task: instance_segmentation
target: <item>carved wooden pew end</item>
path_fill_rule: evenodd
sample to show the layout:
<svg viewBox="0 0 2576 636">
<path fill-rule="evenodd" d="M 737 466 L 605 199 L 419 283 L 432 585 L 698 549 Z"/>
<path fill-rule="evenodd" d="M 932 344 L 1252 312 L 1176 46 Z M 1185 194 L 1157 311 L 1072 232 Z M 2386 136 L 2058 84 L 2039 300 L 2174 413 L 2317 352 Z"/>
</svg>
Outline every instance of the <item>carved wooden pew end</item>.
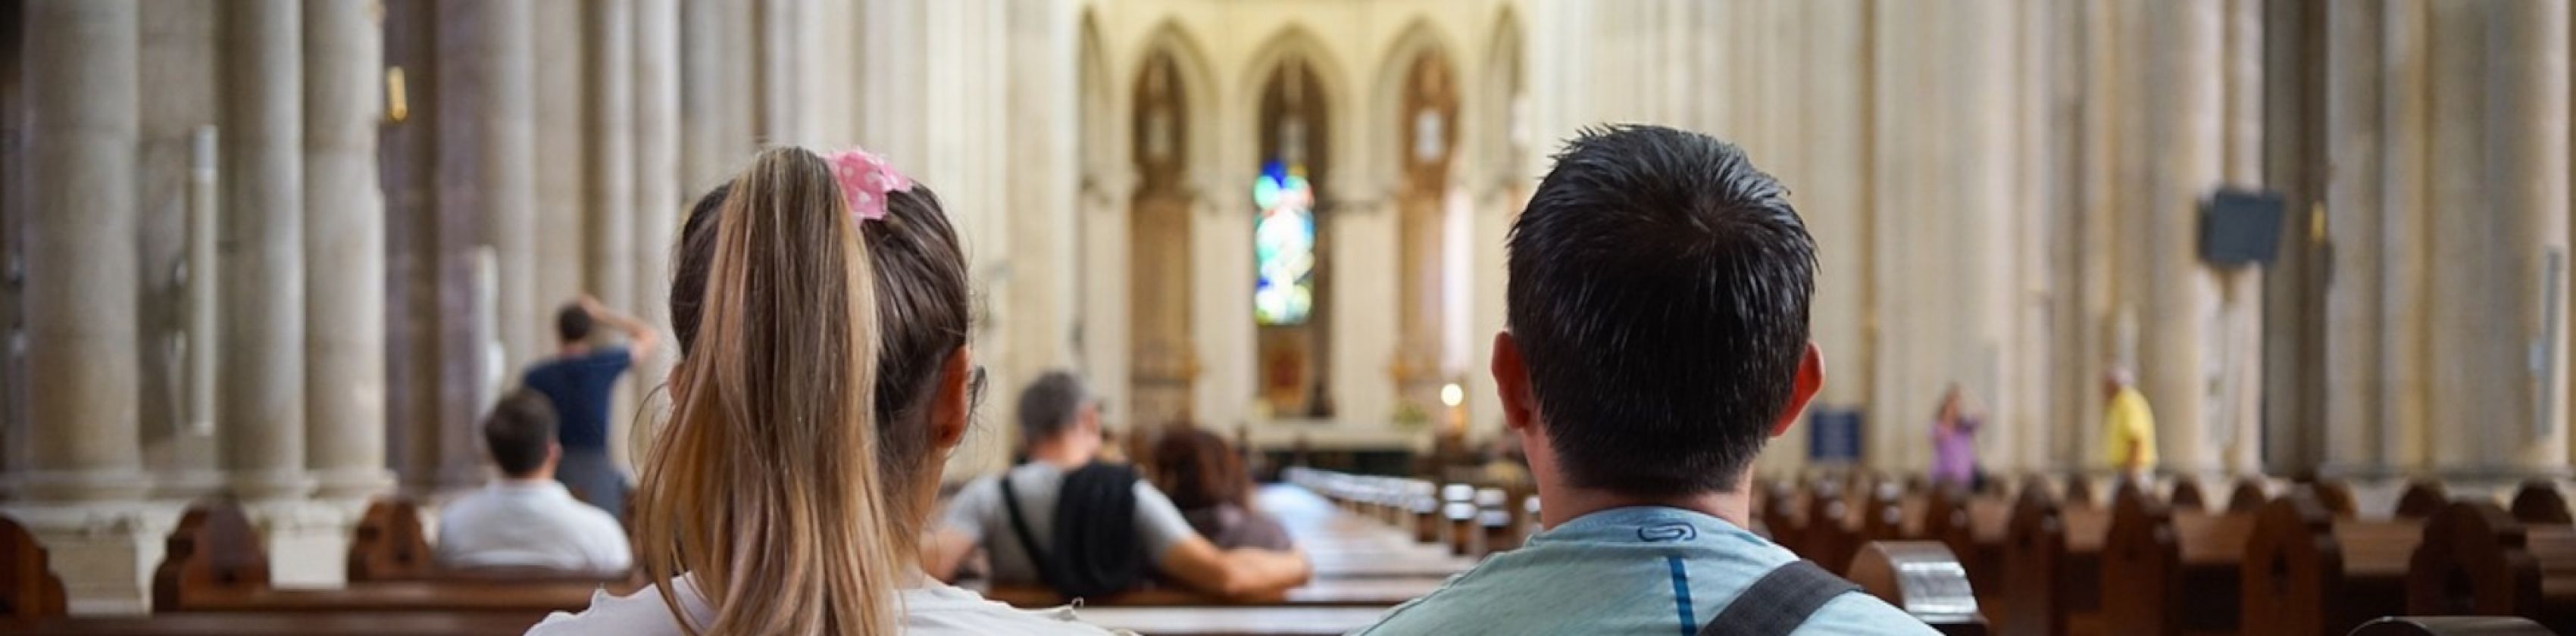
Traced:
<svg viewBox="0 0 2576 636">
<path fill-rule="evenodd" d="M 0 516 L 0 620 L 65 616 L 67 605 L 63 583 L 50 569 L 48 553 L 30 532 L 10 518 Z"/>
<path fill-rule="evenodd" d="M 1881 541 L 1865 544 L 1854 555 L 1849 578 L 1869 593 L 1882 599 L 1950 636 L 1973 636 L 1987 634 L 1987 628 L 1964 567 L 1945 545 L 1929 541 Z"/>
<path fill-rule="evenodd" d="M 2458 616 L 2454 617 L 2386 617 L 2369 622 L 2350 632 L 2350 636 L 2557 636 L 2555 632 L 2527 619 L 2515 617 L 2479 616 Z"/>
</svg>

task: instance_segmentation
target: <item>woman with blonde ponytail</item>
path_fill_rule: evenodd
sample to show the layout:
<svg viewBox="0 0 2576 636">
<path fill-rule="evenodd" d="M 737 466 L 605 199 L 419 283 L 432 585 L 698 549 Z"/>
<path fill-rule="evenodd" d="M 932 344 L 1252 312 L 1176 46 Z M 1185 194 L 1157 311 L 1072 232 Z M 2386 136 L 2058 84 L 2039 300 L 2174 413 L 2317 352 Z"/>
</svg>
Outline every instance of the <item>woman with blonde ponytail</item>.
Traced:
<svg viewBox="0 0 2576 636">
<path fill-rule="evenodd" d="M 683 358 L 668 379 L 672 410 L 643 461 L 633 512 L 639 563 L 655 586 L 626 597 L 595 596 L 587 612 L 552 615 L 530 634 L 844 635 L 849 634 L 1104 634 L 1103 630 L 1073 621 L 1070 610 L 1020 611 L 929 579 L 919 570 L 919 539 L 935 498 L 944 456 L 963 438 L 980 380 L 967 347 L 969 296 L 962 252 L 935 198 L 875 157 L 855 150 L 824 157 L 795 147 L 764 151 L 733 181 L 708 194 L 691 213 L 675 251 L 671 311 Z"/>
</svg>

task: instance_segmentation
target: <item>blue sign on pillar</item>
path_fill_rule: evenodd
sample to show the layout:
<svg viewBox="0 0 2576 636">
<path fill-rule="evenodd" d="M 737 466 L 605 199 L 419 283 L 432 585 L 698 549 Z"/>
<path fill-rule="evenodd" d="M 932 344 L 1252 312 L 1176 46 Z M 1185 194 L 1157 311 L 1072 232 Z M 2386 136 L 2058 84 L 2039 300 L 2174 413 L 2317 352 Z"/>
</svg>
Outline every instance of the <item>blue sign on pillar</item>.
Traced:
<svg viewBox="0 0 2576 636">
<path fill-rule="evenodd" d="M 1819 463 L 1856 462 L 1861 458 L 1863 449 L 1861 433 L 1864 417 L 1860 409 L 1819 407 L 1810 410 L 1808 428 L 1810 438 L 1809 449 L 1810 460 Z"/>
</svg>

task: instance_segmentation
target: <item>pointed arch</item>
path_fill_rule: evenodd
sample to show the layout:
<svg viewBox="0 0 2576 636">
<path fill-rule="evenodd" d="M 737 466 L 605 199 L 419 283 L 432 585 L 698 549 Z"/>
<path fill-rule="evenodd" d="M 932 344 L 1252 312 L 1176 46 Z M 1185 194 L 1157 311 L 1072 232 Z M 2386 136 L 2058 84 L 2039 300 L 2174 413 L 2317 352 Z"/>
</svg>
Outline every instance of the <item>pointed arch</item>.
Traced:
<svg viewBox="0 0 2576 636">
<path fill-rule="evenodd" d="M 1175 20 L 1166 19 L 1149 31 L 1137 57 L 1123 66 L 1127 70 L 1119 76 L 1120 95 L 1134 95 L 1137 87 L 1146 80 L 1152 66 L 1168 58 L 1173 72 L 1169 80 L 1175 82 L 1182 103 L 1192 111 L 1185 119 L 1186 157 L 1184 168 L 1191 171 L 1193 180 L 1205 180 L 1209 175 L 1202 174 L 1218 164 L 1223 129 L 1217 81 L 1210 59 L 1196 38 Z"/>
<path fill-rule="evenodd" d="M 1304 99 L 1322 99 L 1327 123 L 1323 142 L 1329 154 L 1325 161 L 1346 174 L 1360 174 L 1347 168 L 1357 168 L 1355 146 L 1351 141 L 1355 136 L 1351 85 L 1346 68 L 1328 45 L 1303 24 L 1290 24 L 1263 42 L 1248 59 L 1241 85 L 1234 93 L 1241 98 L 1229 106 L 1229 112 L 1241 114 L 1242 119 L 1234 120 L 1259 125 L 1265 90 L 1282 66 L 1294 61 L 1300 65 L 1300 72 L 1310 76 L 1323 94 Z M 1234 150 L 1243 153 L 1259 153 L 1258 135 L 1250 135 L 1254 141 Z M 1260 161 L 1259 157 L 1247 155 L 1222 157 L 1224 161 L 1243 163 Z M 1320 183 L 1330 197 L 1346 195 L 1336 183 Z"/>
<path fill-rule="evenodd" d="M 1428 64 L 1452 84 L 1463 84 L 1466 79 L 1457 56 L 1462 49 L 1425 18 L 1417 17 L 1401 30 L 1378 60 L 1377 71 L 1367 103 L 1368 139 L 1374 141 L 1363 151 L 1370 164 L 1356 167 L 1380 175 L 1394 175 L 1403 170 L 1405 148 L 1394 140 L 1407 139 L 1405 127 L 1410 125 L 1411 116 L 1406 111 L 1406 101 L 1415 72 Z M 1467 99 L 1458 99 L 1458 116 L 1453 118 L 1450 134 L 1454 136 L 1468 108 L 1481 108 L 1482 104 L 1470 106 Z M 1450 143 L 1452 153 L 1469 151 L 1468 143 Z"/>
</svg>

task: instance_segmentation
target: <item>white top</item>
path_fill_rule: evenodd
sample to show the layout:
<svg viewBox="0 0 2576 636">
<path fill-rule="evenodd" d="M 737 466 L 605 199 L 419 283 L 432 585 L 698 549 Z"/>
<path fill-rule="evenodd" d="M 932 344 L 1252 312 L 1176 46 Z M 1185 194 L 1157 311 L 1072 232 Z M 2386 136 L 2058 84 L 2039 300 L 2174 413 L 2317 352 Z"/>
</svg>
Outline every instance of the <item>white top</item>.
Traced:
<svg viewBox="0 0 2576 636">
<path fill-rule="evenodd" d="M 992 580 L 1006 584 L 1040 584 L 1038 569 L 1012 528 L 998 480 L 1009 478 L 1032 536 L 1041 551 L 1051 550 L 1057 501 L 1068 469 L 1044 462 L 1028 462 L 999 475 L 975 480 L 953 496 L 940 516 L 939 526 L 983 547 L 989 559 Z M 1134 526 L 1150 564 L 1160 564 L 1170 549 L 1198 534 L 1166 495 L 1141 478 L 1134 485 Z"/>
<path fill-rule="evenodd" d="M 1043 636 L 1104 636 L 1122 634 L 1077 621 L 1072 608 L 1062 607 L 1044 610 L 1022 610 L 985 599 L 971 591 L 921 579 L 923 585 L 901 589 L 902 633 L 914 636 L 979 636 L 1005 634 Z M 528 636 L 591 635 L 677 636 L 683 633 L 655 588 L 649 586 L 623 598 L 595 591 L 590 607 L 580 614 L 554 613 L 527 631 Z M 677 595 L 694 620 L 709 620 L 712 612 L 694 588 L 693 580 L 685 575 L 676 580 Z"/>
<path fill-rule="evenodd" d="M 542 568 L 572 573 L 611 575 L 627 571 L 632 564 L 632 550 L 622 525 L 607 513 L 574 498 L 564 486 L 552 480 L 526 480 L 504 479 L 447 504 L 440 516 L 436 554 L 439 564 L 453 568 L 502 567 Z"/>
</svg>

